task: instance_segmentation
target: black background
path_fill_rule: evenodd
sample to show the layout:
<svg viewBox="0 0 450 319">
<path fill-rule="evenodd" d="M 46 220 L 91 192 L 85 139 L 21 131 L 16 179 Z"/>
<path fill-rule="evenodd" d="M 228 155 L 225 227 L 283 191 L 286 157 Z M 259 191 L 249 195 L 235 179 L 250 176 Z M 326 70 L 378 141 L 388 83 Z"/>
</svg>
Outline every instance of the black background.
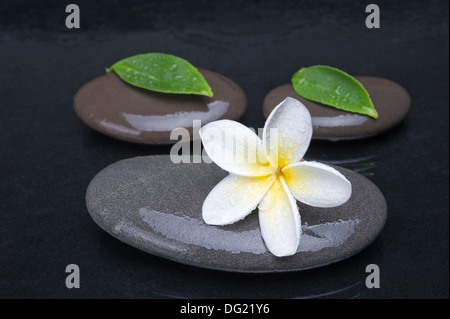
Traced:
<svg viewBox="0 0 450 319">
<path fill-rule="evenodd" d="M 448 1 L 209 1 L 74 1 L 81 10 L 81 29 L 67 29 L 65 25 L 67 1 L 1 1 L 0 6 L 0 298 L 448 298 L 449 131 Z M 104 69 L 123 57 L 146 52 L 166 52 L 185 58 L 195 65 L 221 73 L 237 82 L 247 94 L 248 108 L 242 120 L 246 126 L 263 127 L 262 100 L 271 89 L 289 82 L 292 74 L 301 67 L 316 64 L 329 64 L 353 74 L 385 77 L 397 82 L 407 89 L 412 99 L 411 111 L 400 126 L 382 135 L 362 140 L 341 142 L 313 141 L 305 158 L 331 163 L 341 163 L 364 174 L 381 189 L 388 203 L 388 220 L 383 232 L 371 246 L 355 256 L 332 265 L 307 271 L 277 274 L 241 274 L 201 269 L 169 261 L 144 253 L 117 240 L 100 229 L 89 216 L 84 199 L 86 188 L 91 179 L 104 167 L 119 160 L 141 155 L 168 154 L 171 146 L 145 146 L 118 141 L 91 130 L 78 119 L 73 110 L 73 96 L 84 83 L 104 73 Z M 65 287 L 66 265 L 76 263 L 81 271 L 81 289 L 69 289 Z M 381 29 L 367 29 L 365 7 L 372 2 L 378 4 L 381 12 Z M 381 268 L 381 289 L 367 289 L 365 267 L 373 262 Z"/>
</svg>

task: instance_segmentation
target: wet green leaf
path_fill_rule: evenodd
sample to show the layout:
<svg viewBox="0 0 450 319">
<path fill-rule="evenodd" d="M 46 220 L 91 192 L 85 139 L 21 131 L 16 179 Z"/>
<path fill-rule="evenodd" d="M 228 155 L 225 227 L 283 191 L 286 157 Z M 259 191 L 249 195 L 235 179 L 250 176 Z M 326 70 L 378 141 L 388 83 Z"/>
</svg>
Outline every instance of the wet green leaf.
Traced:
<svg viewBox="0 0 450 319">
<path fill-rule="evenodd" d="M 346 111 L 367 115 L 374 118 L 378 118 L 378 114 L 373 105 L 368 93 L 361 83 L 350 75 L 338 69 L 332 67 L 321 65 L 317 65 L 309 67 L 302 68 L 292 76 L 292 84 L 295 91 L 301 96 L 307 99 L 340 109 Z"/>
<path fill-rule="evenodd" d="M 172 55 L 161 53 L 148 53 L 133 56 L 123 59 L 117 62 L 111 67 L 106 69 L 106 72 L 114 71 L 122 80 L 134 86 L 149 90 L 166 93 L 181 94 L 194 94 L 203 95 L 211 97 L 213 93 L 210 87 L 200 72 L 186 60 Z"/>
</svg>

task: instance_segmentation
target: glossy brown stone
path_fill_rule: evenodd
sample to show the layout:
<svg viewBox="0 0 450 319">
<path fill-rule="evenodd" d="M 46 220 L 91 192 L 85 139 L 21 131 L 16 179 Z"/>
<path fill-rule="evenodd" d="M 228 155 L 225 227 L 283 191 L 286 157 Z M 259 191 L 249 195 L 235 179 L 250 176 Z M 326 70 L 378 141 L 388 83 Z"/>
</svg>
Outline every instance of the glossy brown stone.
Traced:
<svg viewBox="0 0 450 319">
<path fill-rule="evenodd" d="M 173 129 L 181 127 L 187 129 L 192 137 L 193 120 L 201 120 L 202 125 L 215 120 L 224 119 L 239 120 L 246 110 L 247 100 L 244 92 L 236 83 L 218 73 L 207 70 L 199 69 L 213 90 L 214 96 L 210 98 L 205 96 L 180 94 L 165 94 L 137 88 L 126 83 L 113 73 L 103 75 L 87 83 L 79 89 L 74 98 L 74 109 L 83 122 L 96 131 L 121 140 L 144 144 L 164 144 L 175 143 L 177 140 L 170 140 L 170 134 Z"/>
<path fill-rule="evenodd" d="M 296 93 L 290 83 L 283 85 L 272 90 L 265 98 L 263 104 L 263 113 L 266 118 L 274 108 L 288 96 L 300 100 L 309 110 L 312 118 L 313 128 L 313 138 L 334 140 L 363 138 L 380 134 L 398 125 L 405 117 L 410 110 L 411 100 L 407 91 L 400 85 L 390 80 L 378 77 L 360 76 L 355 77 L 366 88 L 379 115 L 377 119 L 362 115 L 343 111 L 318 103 L 307 100 Z"/>
</svg>

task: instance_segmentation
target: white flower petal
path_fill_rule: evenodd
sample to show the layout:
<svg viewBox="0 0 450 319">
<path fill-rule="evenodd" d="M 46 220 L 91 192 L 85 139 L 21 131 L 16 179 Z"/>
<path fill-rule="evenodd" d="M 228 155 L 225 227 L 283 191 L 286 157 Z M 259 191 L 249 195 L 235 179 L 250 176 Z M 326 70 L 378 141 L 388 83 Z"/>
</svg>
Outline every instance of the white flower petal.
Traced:
<svg viewBox="0 0 450 319">
<path fill-rule="evenodd" d="M 259 220 L 262 236 L 267 247 L 272 254 L 279 257 L 292 255 L 296 253 L 300 239 L 301 231 L 300 215 L 295 200 L 290 193 L 285 181 L 280 177 L 271 187 L 264 197 L 259 205 Z"/>
<path fill-rule="evenodd" d="M 309 145 L 312 135 L 312 127 L 310 114 L 306 107 L 299 101 L 288 96 L 284 101 L 279 104 L 271 113 L 266 121 L 263 133 L 263 140 L 265 151 L 273 167 L 283 167 L 301 160 L 305 153 Z"/>
<path fill-rule="evenodd" d="M 203 204 L 202 211 L 203 219 L 207 224 L 216 225 L 222 225 L 231 224 L 242 219 L 252 212 L 257 206 L 274 181 L 271 176 L 257 177 L 247 177 L 230 174 L 214 187 L 208 195 Z"/>
<path fill-rule="evenodd" d="M 327 165 L 321 163 L 304 161 L 299 163 L 293 164 L 286 167 L 281 171 L 293 196 L 298 200 L 306 204 L 317 207 L 333 207 L 338 206 L 344 203 L 350 198 L 352 191 L 351 183 L 339 172 L 335 169 Z"/>
<path fill-rule="evenodd" d="M 199 133 L 206 152 L 211 159 L 221 168 L 231 173 L 243 176 L 264 176 L 272 173 L 276 170 L 271 167 L 269 162 L 265 154 L 261 139 L 251 130 L 240 123 L 229 120 L 222 120 L 209 123 L 201 128 Z"/>
</svg>

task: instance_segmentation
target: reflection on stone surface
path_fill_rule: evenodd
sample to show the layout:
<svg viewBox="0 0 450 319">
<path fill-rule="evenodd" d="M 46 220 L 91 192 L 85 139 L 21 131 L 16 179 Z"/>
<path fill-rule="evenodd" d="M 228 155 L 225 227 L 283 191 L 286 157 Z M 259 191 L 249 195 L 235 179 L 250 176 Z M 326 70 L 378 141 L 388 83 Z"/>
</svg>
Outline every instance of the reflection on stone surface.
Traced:
<svg viewBox="0 0 450 319">
<path fill-rule="evenodd" d="M 234 253 L 246 252 L 256 254 L 260 254 L 267 253 L 259 229 L 248 230 L 239 232 L 227 230 L 205 224 L 202 220 L 185 216 L 181 217 L 174 214 L 165 213 L 145 208 L 139 208 L 139 214 L 142 219 L 152 230 L 168 239 L 173 239 L 179 242 L 202 247 L 208 249 L 223 250 Z M 307 226 L 303 226 L 303 231 L 297 252 L 316 252 L 328 247 L 335 247 L 344 244 L 347 239 L 352 235 L 360 221 L 357 219 L 352 219 Z"/>
<path fill-rule="evenodd" d="M 367 116 L 358 115 L 354 114 L 352 115 L 342 115 L 331 117 L 312 117 L 312 124 L 314 128 L 323 127 L 339 127 L 352 126 L 356 126 L 360 125 L 364 123 L 368 120 Z"/>
<path fill-rule="evenodd" d="M 177 128 L 192 127 L 194 120 L 200 120 L 203 124 L 219 118 L 226 113 L 229 105 L 229 102 L 217 100 L 207 104 L 208 111 L 204 112 L 196 111 L 183 111 L 172 114 L 158 115 L 152 115 L 132 114 L 124 112 L 122 114 L 126 121 L 134 128 L 140 131 L 152 132 L 159 131 L 159 132 L 170 131 Z"/>
<path fill-rule="evenodd" d="M 303 227 L 303 231 L 297 252 L 310 252 L 308 251 L 316 252 L 328 247 L 335 247 L 344 244 L 347 239 L 353 234 L 360 221 L 359 219 L 340 220 L 339 221 Z"/>
</svg>

